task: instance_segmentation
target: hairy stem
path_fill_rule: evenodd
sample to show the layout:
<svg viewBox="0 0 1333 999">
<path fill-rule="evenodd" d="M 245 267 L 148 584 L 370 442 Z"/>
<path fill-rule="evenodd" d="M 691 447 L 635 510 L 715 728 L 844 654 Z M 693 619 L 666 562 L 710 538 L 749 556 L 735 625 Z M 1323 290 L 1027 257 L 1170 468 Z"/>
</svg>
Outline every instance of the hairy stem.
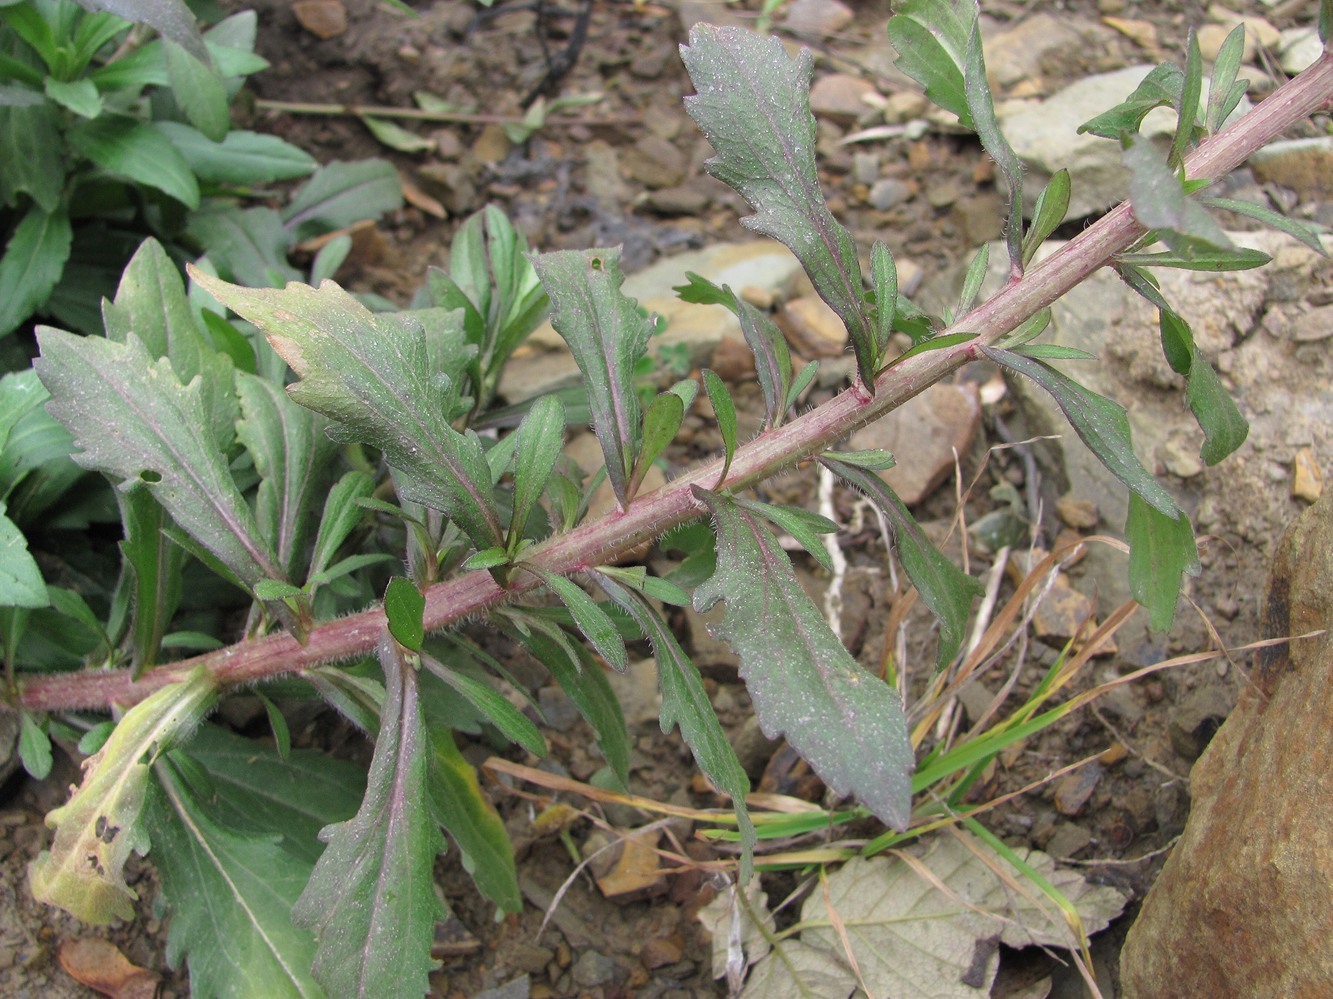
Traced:
<svg viewBox="0 0 1333 999">
<path fill-rule="evenodd" d="M 1124 203 L 945 331 L 975 333 L 975 340 L 914 356 L 880 374 L 873 397 L 858 383 L 816 409 L 755 439 L 737 451 L 725 484 L 732 489 L 745 488 L 824 451 L 851 432 L 889 412 L 979 354 L 977 346 L 991 344 L 1074 287 L 1144 234 Z M 203 665 L 223 687 L 242 685 L 372 653 L 387 622 L 379 606 L 314 627 L 304 645 L 284 633 L 246 642 L 152 670 L 135 683 L 126 669 L 25 677 L 19 685 L 18 705 L 36 711 L 98 708 L 132 704 Z M 723 465 L 720 458 L 690 471 L 621 511 L 615 511 L 530 549 L 523 561 L 564 576 L 608 563 L 680 524 L 705 515 L 691 493 L 692 486 L 714 489 Z M 1326 51 L 1321 60 L 1221 133 L 1205 141 L 1186 163 L 1188 177 L 1217 179 L 1243 163 L 1251 154 L 1333 99 L 1333 53 Z M 504 590 L 483 570 L 439 582 L 426 593 L 425 626 L 433 631 L 453 625 L 539 585 L 535 574 L 520 572 Z"/>
</svg>

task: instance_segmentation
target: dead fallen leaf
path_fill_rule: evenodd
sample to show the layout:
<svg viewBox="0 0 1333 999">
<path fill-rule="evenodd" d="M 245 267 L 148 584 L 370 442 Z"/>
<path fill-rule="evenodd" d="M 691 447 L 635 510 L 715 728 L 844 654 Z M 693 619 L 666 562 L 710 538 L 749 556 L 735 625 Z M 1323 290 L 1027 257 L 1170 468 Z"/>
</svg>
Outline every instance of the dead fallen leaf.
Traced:
<svg viewBox="0 0 1333 999">
<path fill-rule="evenodd" d="M 63 969 L 79 983 L 113 999 L 152 999 L 157 995 L 161 978 L 157 973 L 132 964 L 114 944 L 102 938 L 86 937 L 61 942 L 58 949 L 58 959 Z"/>
</svg>

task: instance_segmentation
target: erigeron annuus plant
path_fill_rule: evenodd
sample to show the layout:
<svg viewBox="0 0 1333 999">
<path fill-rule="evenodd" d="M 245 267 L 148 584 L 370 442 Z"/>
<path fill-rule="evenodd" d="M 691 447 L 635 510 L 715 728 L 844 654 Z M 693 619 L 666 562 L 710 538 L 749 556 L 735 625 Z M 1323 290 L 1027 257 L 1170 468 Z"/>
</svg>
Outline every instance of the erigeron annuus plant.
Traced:
<svg viewBox="0 0 1333 999">
<path fill-rule="evenodd" d="M 748 782 L 709 703 L 698 671 L 665 622 L 660 604 L 727 605 L 719 635 L 732 645 L 764 732 L 785 737 L 838 795 L 850 795 L 894 830 L 910 824 L 917 767 L 898 691 L 852 659 L 800 586 L 775 529 L 821 557 L 825 518 L 745 497 L 746 488 L 798 463 L 817 462 L 860 491 L 885 515 L 906 572 L 940 622 L 938 666 L 958 655 L 978 583 L 941 556 L 879 476 L 892 455 L 833 451 L 842 439 L 969 361 L 987 359 L 1051 392 L 1078 434 L 1132 493 L 1127 533 L 1132 587 L 1158 629 L 1170 625 L 1182 574 L 1199 568 L 1189 519 L 1133 455 L 1125 411 L 1050 364 L 1077 354 L 1040 343 L 1052 301 L 1106 265 L 1160 307 L 1163 347 L 1203 431 L 1202 458 L 1216 464 L 1245 440 L 1245 422 L 1152 277 L 1153 266 L 1229 269 L 1262 265 L 1264 256 L 1232 246 L 1198 192 L 1333 96 L 1333 54 L 1223 129 L 1242 93 L 1239 33 L 1223 48 L 1202 103 L 1202 60 L 1192 39 L 1185 68 L 1156 69 L 1125 103 L 1085 126 L 1124 145 L 1132 199 L 1037 264 L 1033 254 L 1064 218 L 1070 179 L 1057 173 L 1025 225 L 1021 166 L 995 123 L 973 3 L 919 0 L 889 22 L 901 63 L 933 100 L 975 130 L 1009 182 L 1008 284 L 976 307 L 984 254 L 942 329 L 899 294 L 892 254 L 877 242 L 864 275 L 852 236 L 830 215 L 817 181 L 808 52 L 792 60 L 776 40 L 699 24 L 681 51 L 697 91 L 686 107 L 716 150 L 707 167 L 754 208 L 744 224 L 788 245 L 847 328 L 858 371 L 850 387 L 814 410 L 794 413 L 814 370 L 796 371 L 777 326 L 732 290 L 691 274 L 681 296 L 733 310 L 754 354 L 766 412 L 760 434 L 740 443 L 728 388 L 709 370 L 701 376 L 724 442 L 724 454 L 645 494 L 645 473 L 674 437 L 701 384 L 687 379 L 641 402 L 634 376 L 655 327 L 623 293 L 617 249 L 531 254 L 496 210 L 466 225 L 420 309 L 374 315 L 334 284 L 248 290 L 195 271 L 196 295 L 178 284 L 135 280 L 162 252 L 146 243 L 114 303 L 139 318 L 93 339 L 42 328 L 36 370 L 80 462 L 115 481 L 125 525 L 125 568 L 104 616 L 38 580 L 4 617 L 9 705 L 21 713 L 26 761 L 41 760 L 48 730 L 68 731 L 91 708 L 125 711 L 87 734 L 84 783 L 48 819 L 56 837 L 30 871 L 35 895 L 94 923 L 130 917 L 135 896 L 123 874 L 130 852 L 151 852 L 173 914 L 169 957 L 187 956 L 200 994 L 417 996 L 427 991 L 432 926 L 445 913 L 428 874 L 449 833 L 482 892 L 504 911 L 522 905 L 507 838 L 451 732 L 486 724 L 537 756 L 546 750 L 541 730 L 496 689 L 505 669 L 458 628 L 479 618 L 513 638 L 547 668 L 592 726 L 613 778 L 627 782 L 629 737 L 600 663 L 626 668 L 626 636 L 651 642 L 661 677 L 663 727 L 678 726 L 701 768 L 735 802 L 742 879 L 751 876 L 757 835 L 745 804 Z M 544 290 L 553 324 L 577 359 L 616 509 L 589 519 L 589 498 L 604 473 L 586 479 L 560 457 L 569 412 L 558 396 L 532 401 L 513 432 L 482 435 L 503 363 L 541 317 Z M 222 696 L 273 689 L 322 698 L 375 738 L 364 795 L 349 767 L 289 748 L 283 712 L 266 699 L 280 753 L 262 750 L 202 722 Z M 179 589 L 180 551 L 232 583 L 252 602 L 241 641 L 181 661 L 165 661 Z M 94 633 L 79 671 L 46 673 L 28 667 L 27 622 L 52 612 L 74 616 Z M 712 527 L 679 572 L 662 578 L 620 561 L 643 544 L 692 521 Z M 203 335 L 199 310 L 208 295 L 241 317 L 254 363 L 241 371 Z M 1181 123 L 1166 157 L 1135 135 L 1147 110 L 1174 107 Z M 1229 203 L 1317 245 L 1311 230 L 1259 209 Z M 243 969 L 229 963 L 217 937 L 252 954 Z M 408 568 L 379 589 L 393 561 Z"/>
</svg>

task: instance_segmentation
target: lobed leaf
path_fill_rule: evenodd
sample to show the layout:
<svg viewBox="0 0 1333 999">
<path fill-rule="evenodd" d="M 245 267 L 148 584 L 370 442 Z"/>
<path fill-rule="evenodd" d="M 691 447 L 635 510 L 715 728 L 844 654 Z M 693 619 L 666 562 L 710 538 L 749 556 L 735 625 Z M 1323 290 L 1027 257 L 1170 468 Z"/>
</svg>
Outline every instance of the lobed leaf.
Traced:
<svg viewBox="0 0 1333 999">
<path fill-rule="evenodd" d="M 230 473 L 222 442 L 233 431 L 229 424 L 219 429 L 206 407 L 205 382 L 199 377 L 182 386 L 168 358 L 153 361 L 141 341 L 131 333 L 124 344 L 96 337 L 80 337 L 44 326 L 37 335 L 42 354 L 33 365 L 52 397 L 47 409 L 71 431 L 81 452 L 73 457 L 79 464 L 121 479 L 120 489 L 147 488 L 177 524 L 245 586 L 252 586 L 261 579 L 283 579 L 283 572 Z"/>
<path fill-rule="evenodd" d="M 882 821 L 901 830 L 911 813 L 911 778 L 915 765 L 899 693 L 861 667 L 845 649 L 797 581 L 787 557 L 769 530 L 751 513 L 718 494 L 696 489 L 694 494 L 712 510 L 717 532 L 717 569 L 712 578 L 695 590 L 694 607 L 704 613 L 720 599 L 727 602 L 727 614 L 717 634 L 735 648 L 762 729 L 771 739 L 783 735 L 837 795 L 853 794 Z"/>
<path fill-rule="evenodd" d="M 320 998 L 325 995 L 309 971 L 315 951 L 314 936 L 292 925 L 291 908 L 310 875 L 312 862 L 286 850 L 280 833 L 257 834 L 231 828 L 219 821 L 167 761 L 156 765 L 157 778 L 148 794 L 145 821 L 155 845 L 154 865 L 162 881 L 162 896 L 172 911 L 167 940 L 167 963 L 176 967 L 184 956 L 189 962 L 191 994 L 202 999 L 247 999 L 254 996 Z"/>
<path fill-rule="evenodd" d="M 973 125 L 967 94 L 964 68 L 972 25 L 976 19 L 975 0 L 908 0 L 888 22 L 888 37 L 898 55 L 895 65 L 924 86 L 926 97 L 939 107 L 956 114 L 962 127 L 971 129 Z"/>
<path fill-rule="evenodd" d="M 860 266 L 852 236 L 830 213 L 819 185 L 815 161 L 816 125 L 808 104 L 813 61 L 807 50 L 791 61 L 777 38 L 700 23 L 691 28 L 689 44 L 680 53 L 698 93 L 685 99 L 686 108 L 717 153 L 704 164 L 709 173 L 738 191 L 757 213 L 741 220 L 744 226 L 785 243 L 802 264 L 819 296 L 838 314 L 849 332 L 862 382 L 872 388 L 878 362 L 875 336 L 864 303 Z"/>
<path fill-rule="evenodd" d="M 337 440 L 366 442 L 383 450 L 389 463 L 406 475 L 401 487 L 403 496 L 449 514 L 479 548 L 501 543 L 502 534 L 485 454 L 475 434 L 455 431 L 449 422 L 463 410 L 455 390 L 462 356 L 447 341 L 461 341 L 461 331 L 454 327 L 441 345 L 435 344 L 421 321 L 409 313 L 393 317 L 375 315 L 330 281 L 315 289 L 295 282 L 283 290 L 245 289 L 195 271 L 195 279 L 219 300 L 261 328 L 301 380 L 287 388 L 294 401 L 337 422 L 330 432 Z"/>
<path fill-rule="evenodd" d="M 417 999 L 429 991 L 429 972 L 436 966 L 430 957 L 435 922 L 447 915 L 429 872 L 445 844 L 430 805 L 429 772 L 432 749 L 419 709 L 416 671 L 385 632 L 378 652 L 385 676 L 385 698 L 364 800 L 353 819 L 325 828 L 320 838 L 329 843 L 292 911 L 294 924 L 315 930 L 318 945 L 313 965 L 314 978 L 330 993 L 336 996 Z"/>
<path fill-rule="evenodd" d="M 35 899 L 54 905 L 87 922 L 99 924 L 132 917 L 136 893 L 126 884 L 123 868 L 131 852 L 146 853 L 150 845 L 149 834 L 139 820 L 154 758 L 188 733 L 212 707 L 217 693 L 215 681 L 201 668 L 187 680 L 165 686 L 129 710 L 100 750 L 83 762 L 84 779 L 69 801 L 46 816 L 47 825 L 56 830 L 50 851 L 43 851 L 29 868 L 29 884 Z"/>
<path fill-rule="evenodd" d="M 748 882 L 753 872 L 753 853 L 757 845 L 757 837 L 745 800 L 750 788 L 749 780 L 714 710 L 698 670 L 649 601 L 604 575 L 599 575 L 598 582 L 608 596 L 632 618 L 651 643 L 656 660 L 662 699 L 660 722 L 663 733 L 669 733 L 677 724 L 698 765 L 714 786 L 732 798 L 741 835 L 741 882 Z"/>
<path fill-rule="evenodd" d="M 890 527 L 904 570 L 940 623 L 940 634 L 936 668 L 943 668 L 956 656 L 966 636 L 966 629 L 972 598 L 984 595 L 984 588 L 979 581 L 963 572 L 941 553 L 929 540 L 893 490 L 879 477 L 863 468 L 825 456 L 820 460 L 844 480 L 866 495 L 883 514 Z"/>
<path fill-rule="evenodd" d="M 1149 610 L 1151 629 L 1164 632 L 1172 625 L 1180 589 L 1182 572 L 1197 576 L 1200 568 L 1195 540 L 1188 517 L 1182 512 L 1173 517 L 1167 516 L 1135 495 L 1131 493 L 1125 537 L 1130 546 L 1129 578 L 1134 599 Z"/>
<path fill-rule="evenodd" d="M 551 324 L 567 343 L 584 377 L 594 430 L 603 451 L 608 476 L 621 509 L 629 505 L 629 484 L 641 445 L 641 421 L 639 400 L 633 385 L 634 367 L 645 354 L 654 323 L 640 314 L 635 302 L 620 291 L 623 281 L 617 248 L 533 254 L 529 258 L 552 302 Z"/>
<path fill-rule="evenodd" d="M 1143 468 L 1133 451 L 1129 421 L 1124 409 L 1114 402 L 1089 390 L 1037 359 L 1026 358 L 1009 351 L 982 346 L 980 350 L 995 363 L 1033 379 L 1054 398 L 1082 441 L 1117 478 L 1165 516 L 1173 518 L 1181 513 L 1172 496 Z"/>
</svg>

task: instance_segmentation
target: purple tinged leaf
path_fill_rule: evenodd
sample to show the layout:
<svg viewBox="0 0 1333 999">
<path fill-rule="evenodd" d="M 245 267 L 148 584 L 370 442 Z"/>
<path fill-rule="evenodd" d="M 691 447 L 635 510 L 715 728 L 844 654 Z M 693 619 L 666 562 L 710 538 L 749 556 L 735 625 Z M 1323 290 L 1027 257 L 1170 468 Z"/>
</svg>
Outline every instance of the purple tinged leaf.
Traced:
<svg viewBox="0 0 1333 999">
<path fill-rule="evenodd" d="M 286 390 L 296 402 L 338 423 L 329 432 L 336 440 L 365 442 L 383 450 L 390 465 L 404 474 L 399 479 L 404 497 L 448 514 L 480 549 L 502 544 L 502 531 L 494 502 L 491 475 L 481 444 L 474 434 L 456 432 L 449 421 L 462 410 L 454 383 L 465 355 L 435 341 L 426 327 L 408 313 L 393 319 L 374 315 L 347 293 L 328 281 L 318 289 L 295 283 L 282 290 L 241 288 L 195 271 L 194 278 L 220 301 L 260 327 L 300 379 Z"/>
<path fill-rule="evenodd" d="M 696 489 L 694 494 L 711 508 L 717 531 L 717 569 L 713 576 L 695 590 L 694 607 L 703 613 L 721 600 L 727 601 L 727 614 L 716 634 L 734 647 L 763 732 L 771 738 L 784 737 L 837 795 L 853 794 L 886 824 L 904 829 L 911 814 L 911 782 L 915 761 L 898 692 L 862 668 L 846 650 L 802 588 L 776 538 L 756 516 L 718 494 Z"/>
<path fill-rule="evenodd" d="M 1041 361 L 1002 350 L 981 346 L 980 350 L 995 363 L 1031 378 L 1054 398 L 1082 441 L 1120 481 L 1168 518 L 1180 516 L 1180 510 L 1174 499 L 1141 464 L 1133 451 L 1129 421 L 1124 409 L 1113 401 L 1089 390 Z"/>
<path fill-rule="evenodd" d="M 737 442 L 737 417 L 734 404 L 729 391 L 720 376 L 710 369 L 704 369 L 702 375 L 704 384 L 709 400 L 713 407 L 719 430 L 724 444 L 724 463 L 718 482 L 719 487 L 725 481 L 736 450 Z"/>
<path fill-rule="evenodd" d="M 887 350 L 889 339 L 892 335 L 898 296 L 898 279 L 896 265 L 890 250 L 882 241 L 876 241 L 872 247 L 871 256 L 871 277 L 875 301 L 875 320 L 877 355 L 882 358 Z"/>
<path fill-rule="evenodd" d="M 640 404 L 632 383 L 635 365 L 645 354 L 655 323 L 640 314 L 636 302 L 619 291 L 624 279 L 619 266 L 619 249 L 582 250 L 530 255 L 530 260 L 552 302 L 551 325 L 564 338 L 584 376 L 594 430 L 603 451 L 608 476 L 621 510 L 629 504 L 629 484 L 641 444 Z"/>
<path fill-rule="evenodd" d="M 292 912 L 293 923 L 314 930 L 319 943 L 312 970 L 319 983 L 332 995 L 381 999 L 419 999 L 430 990 L 429 973 L 437 964 L 429 958 L 435 923 L 447 915 L 429 873 L 446 843 L 431 810 L 429 774 L 432 746 L 420 712 L 416 672 L 386 631 L 378 650 L 387 685 L 380 726 L 361 808 L 351 820 L 326 827 L 320 837 L 329 843 Z"/>
<path fill-rule="evenodd" d="M 850 333 L 862 382 L 873 387 L 876 350 L 874 334 L 865 306 L 860 268 L 852 235 L 831 215 L 819 185 L 815 159 L 816 125 L 808 104 L 813 61 L 808 50 L 792 61 L 777 38 L 700 23 L 691 28 L 690 42 L 680 53 L 698 93 L 685 99 L 686 109 L 717 152 L 705 165 L 710 174 L 737 190 L 757 213 L 742 220 L 742 225 L 787 244 L 806 270 L 818 294 L 837 313 Z"/>
<path fill-rule="evenodd" d="M 37 333 L 42 355 L 33 364 L 52 397 L 47 410 L 69 429 L 80 452 L 72 456 L 78 464 L 120 478 L 122 490 L 144 487 L 162 504 L 174 521 L 242 583 L 250 587 L 262 579 L 284 579 L 284 572 L 232 477 L 211 415 L 205 409 L 202 378 L 182 386 L 168 358 L 154 361 L 134 334 L 123 344 L 95 337 L 82 337 L 44 327 Z M 232 429 L 229 423 L 224 429 L 228 438 Z"/>
</svg>

